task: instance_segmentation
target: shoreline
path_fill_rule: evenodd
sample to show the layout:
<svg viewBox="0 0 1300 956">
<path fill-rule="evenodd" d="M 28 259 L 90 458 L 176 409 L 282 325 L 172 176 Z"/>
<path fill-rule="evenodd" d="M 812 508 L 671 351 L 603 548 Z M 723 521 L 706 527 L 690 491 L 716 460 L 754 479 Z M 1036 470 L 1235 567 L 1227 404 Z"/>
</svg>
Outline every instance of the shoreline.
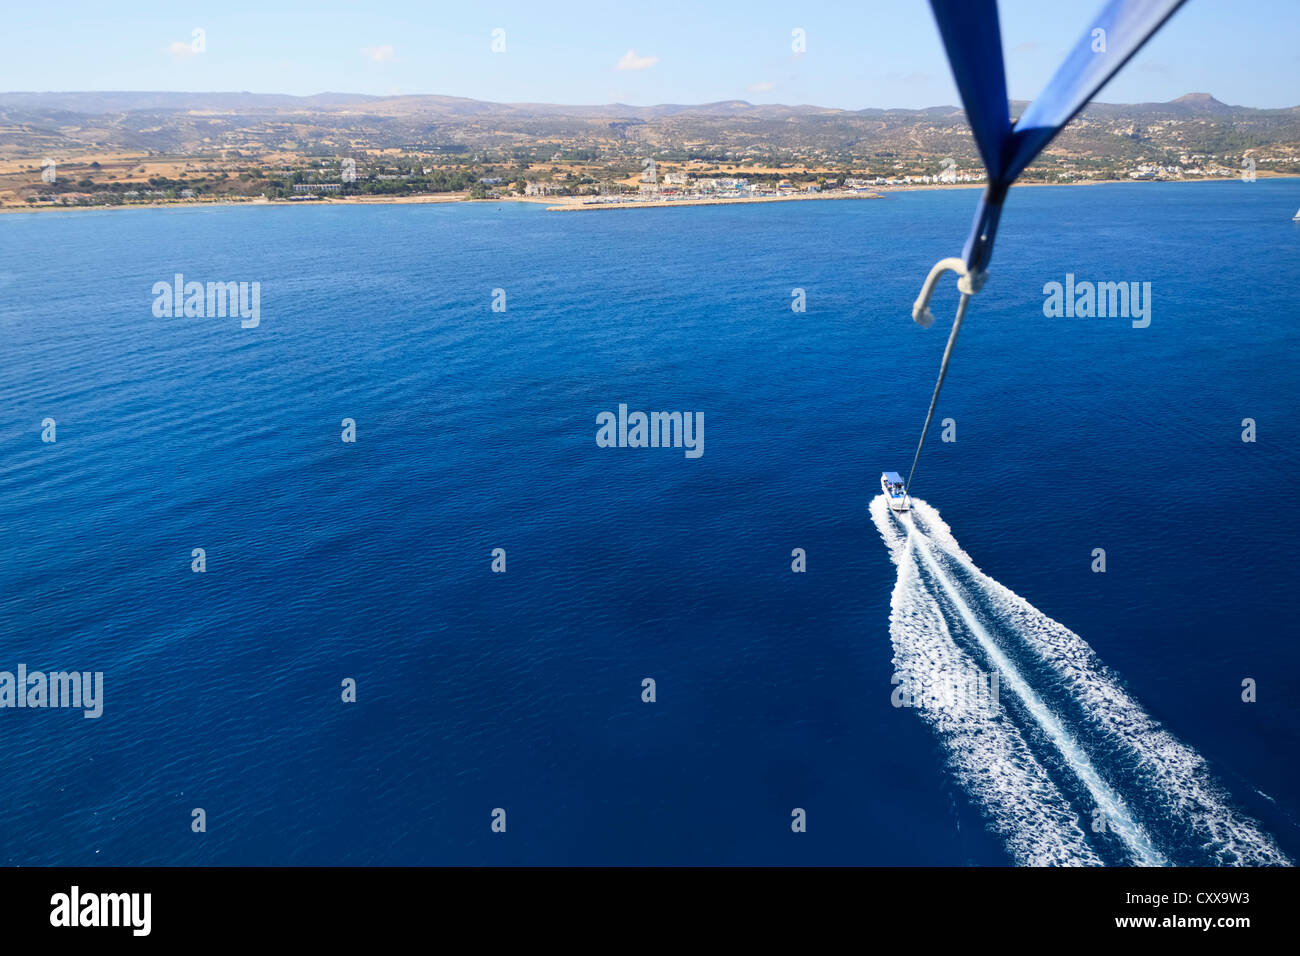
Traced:
<svg viewBox="0 0 1300 956">
<path fill-rule="evenodd" d="M 287 200 L 247 199 L 192 199 L 123 204 L 60 205 L 0 205 L 0 214 L 96 211 L 134 209 L 180 209 L 247 206 L 278 208 L 297 206 L 349 206 L 513 202 L 545 205 L 546 211 L 562 211 L 775 203 L 798 201 L 824 201 L 886 198 L 890 193 L 919 191 L 984 189 L 986 183 L 912 184 L 881 187 L 863 193 L 799 194 L 783 196 L 730 197 L 590 203 L 576 197 L 564 202 L 557 197 L 533 197 L 513 196 L 471 201 L 466 193 L 453 193 L 410 196 Z M 1204 177 L 1176 180 L 1140 180 L 1128 179 L 1090 180 L 1067 183 L 1017 182 L 1016 187 L 1061 187 L 1065 188 L 1110 185 L 1185 184 L 1238 181 L 1240 176 Z M 1258 179 L 1299 179 L 1297 176 L 1259 174 Z"/>
<path fill-rule="evenodd" d="M 441 193 L 435 194 L 375 198 L 272 200 L 257 198 L 184 199 L 134 203 L 78 205 L 74 204 L 10 205 L 0 205 L 0 213 L 34 213 L 76 211 L 97 211 L 139 209 L 163 209 L 233 207 L 263 207 L 278 208 L 300 206 L 354 206 L 377 205 L 440 204 L 462 202 L 478 202 L 487 200 L 469 200 L 466 193 Z"/>
<path fill-rule="evenodd" d="M 778 202 L 832 200 L 881 199 L 883 195 L 877 192 L 858 193 L 802 194 L 783 196 L 729 197 L 711 197 L 652 200 L 634 200 L 611 202 L 587 202 L 579 200 L 546 206 L 546 211 L 576 211 L 631 208 L 662 208 L 666 207 L 764 203 Z"/>
</svg>

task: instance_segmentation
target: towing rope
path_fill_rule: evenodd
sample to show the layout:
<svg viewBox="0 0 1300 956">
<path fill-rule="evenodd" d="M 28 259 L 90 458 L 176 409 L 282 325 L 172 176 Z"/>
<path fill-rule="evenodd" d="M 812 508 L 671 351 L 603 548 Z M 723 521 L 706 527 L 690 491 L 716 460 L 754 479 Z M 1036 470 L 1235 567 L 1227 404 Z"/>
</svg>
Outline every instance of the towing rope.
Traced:
<svg viewBox="0 0 1300 956">
<path fill-rule="evenodd" d="M 947 343 L 934 391 L 925 420 L 907 482 L 904 489 L 905 494 L 909 492 L 916 467 L 947 371 L 956 340 L 971 296 L 963 293 L 959 303 L 954 324 Z"/>
<path fill-rule="evenodd" d="M 945 377 L 970 298 L 981 289 L 987 276 L 987 272 L 969 273 L 963 261 L 957 258 L 946 258 L 937 263 L 931 270 L 913 307 L 913 320 L 923 327 L 929 327 L 935 319 L 929 309 L 929 302 L 939 278 L 947 271 L 956 272 L 960 277 L 957 284 L 962 294 L 956 313 L 955 321 L 944 352 L 937 380 L 913 461 L 904 490 L 904 494 L 909 494 L 912 481 Z"/>
</svg>

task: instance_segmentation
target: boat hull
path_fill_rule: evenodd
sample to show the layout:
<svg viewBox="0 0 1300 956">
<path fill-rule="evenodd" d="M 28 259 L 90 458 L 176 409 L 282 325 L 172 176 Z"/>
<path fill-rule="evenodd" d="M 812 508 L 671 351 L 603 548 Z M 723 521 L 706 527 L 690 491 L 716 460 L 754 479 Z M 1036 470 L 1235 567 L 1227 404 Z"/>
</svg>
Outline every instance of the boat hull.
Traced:
<svg viewBox="0 0 1300 956">
<path fill-rule="evenodd" d="M 910 499 L 906 492 L 897 493 L 882 479 L 881 486 L 882 492 L 885 496 L 888 507 L 893 511 L 898 513 L 910 511 Z"/>
</svg>

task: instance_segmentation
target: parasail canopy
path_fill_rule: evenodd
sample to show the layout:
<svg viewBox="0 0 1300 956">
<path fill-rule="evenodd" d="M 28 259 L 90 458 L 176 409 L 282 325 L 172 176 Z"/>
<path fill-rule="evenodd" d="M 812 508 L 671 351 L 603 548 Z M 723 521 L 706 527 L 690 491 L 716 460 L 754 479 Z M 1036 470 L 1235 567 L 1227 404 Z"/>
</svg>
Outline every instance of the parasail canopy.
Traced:
<svg viewBox="0 0 1300 956">
<path fill-rule="evenodd" d="M 928 305 L 939 278 L 948 271 L 957 272 L 961 296 L 905 489 L 909 491 L 970 299 L 984 285 L 1004 197 L 1020 173 L 1185 0 L 1111 0 L 1094 19 L 1043 90 L 1013 126 L 1011 122 L 996 0 L 930 0 L 931 5 L 989 181 L 961 258 L 943 258 L 930 270 L 912 310 L 913 320 L 926 328 L 935 321 Z"/>
<path fill-rule="evenodd" d="M 1010 186 L 1029 163 L 1168 19 L 1185 0 L 1111 0 L 1092 21 L 1039 96 L 1028 107 L 1013 127 L 1011 122 L 996 0 L 929 0 L 989 180 L 962 256 L 968 272 L 979 275 L 987 270 L 1002 204 Z"/>
</svg>

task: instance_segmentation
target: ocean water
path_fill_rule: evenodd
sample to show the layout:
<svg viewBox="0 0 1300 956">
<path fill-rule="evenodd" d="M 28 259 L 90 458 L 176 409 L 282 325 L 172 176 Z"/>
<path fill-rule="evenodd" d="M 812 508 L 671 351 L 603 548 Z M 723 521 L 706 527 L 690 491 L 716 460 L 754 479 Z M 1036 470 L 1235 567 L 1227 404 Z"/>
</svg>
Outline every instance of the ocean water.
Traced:
<svg viewBox="0 0 1300 956">
<path fill-rule="evenodd" d="M 0 708 L 0 860 L 2 864 L 970 864 L 1134 862 L 1137 839 L 1090 829 L 1097 800 L 1110 796 L 1165 863 L 1248 862 L 1257 836 L 1285 859 L 1300 855 L 1300 653 L 1295 622 L 1297 383 L 1300 180 L 1015 189 L 1008 203 L 989 282 L 972 303 L 916 480 L 918 538 L 872 507 L 880 470 L 908 470 L 956 301 L 950 278 L 941 285 L 930 331 L 910 322 L 910 306 L 932 262 L 960 251 L 978 195 L 972 191 L 898 193 L 879 200 L 559 213 L 521 204 L 78 211 L 0 215 L 0 669 L 103 671 L 103 712 Z M 998 645 L 1052 720 L 1010 693 L 999 728 L 1020 758 L 973 775 L 951 730 L 891 701 L 896 661 L 925 654 L 936 634 L 983 666 Z M 153 285 L 179 273 L 188 280 L 260 282 L 260 325 L 246 330 L 232 317 L 155 317 Z M 704 451 L 597 446 L 597 415 L 619 408 L 703 413 Z M 1150 282 L 1151 320 L 1044 317 L 1044 283 L 1081 280 Z M 1023 836 L 1040 817 L 1063 834 L 1048 854 Z M 506 549 L 507 573 L 492 573 L 492 549 Z M 341 442 L 342 419 L 356 420 L 356 443 Z M 806 810 L 807 833 L 791 832 L 793 809 Z M 792 573 L 792 549 L 806 550 L 807 572 Z M 206 572 L 191 571 L 192 549 L 206 549 Z M 344 679 L 356 680 L 357 703 L 340 700 Z"/>
</svg>

